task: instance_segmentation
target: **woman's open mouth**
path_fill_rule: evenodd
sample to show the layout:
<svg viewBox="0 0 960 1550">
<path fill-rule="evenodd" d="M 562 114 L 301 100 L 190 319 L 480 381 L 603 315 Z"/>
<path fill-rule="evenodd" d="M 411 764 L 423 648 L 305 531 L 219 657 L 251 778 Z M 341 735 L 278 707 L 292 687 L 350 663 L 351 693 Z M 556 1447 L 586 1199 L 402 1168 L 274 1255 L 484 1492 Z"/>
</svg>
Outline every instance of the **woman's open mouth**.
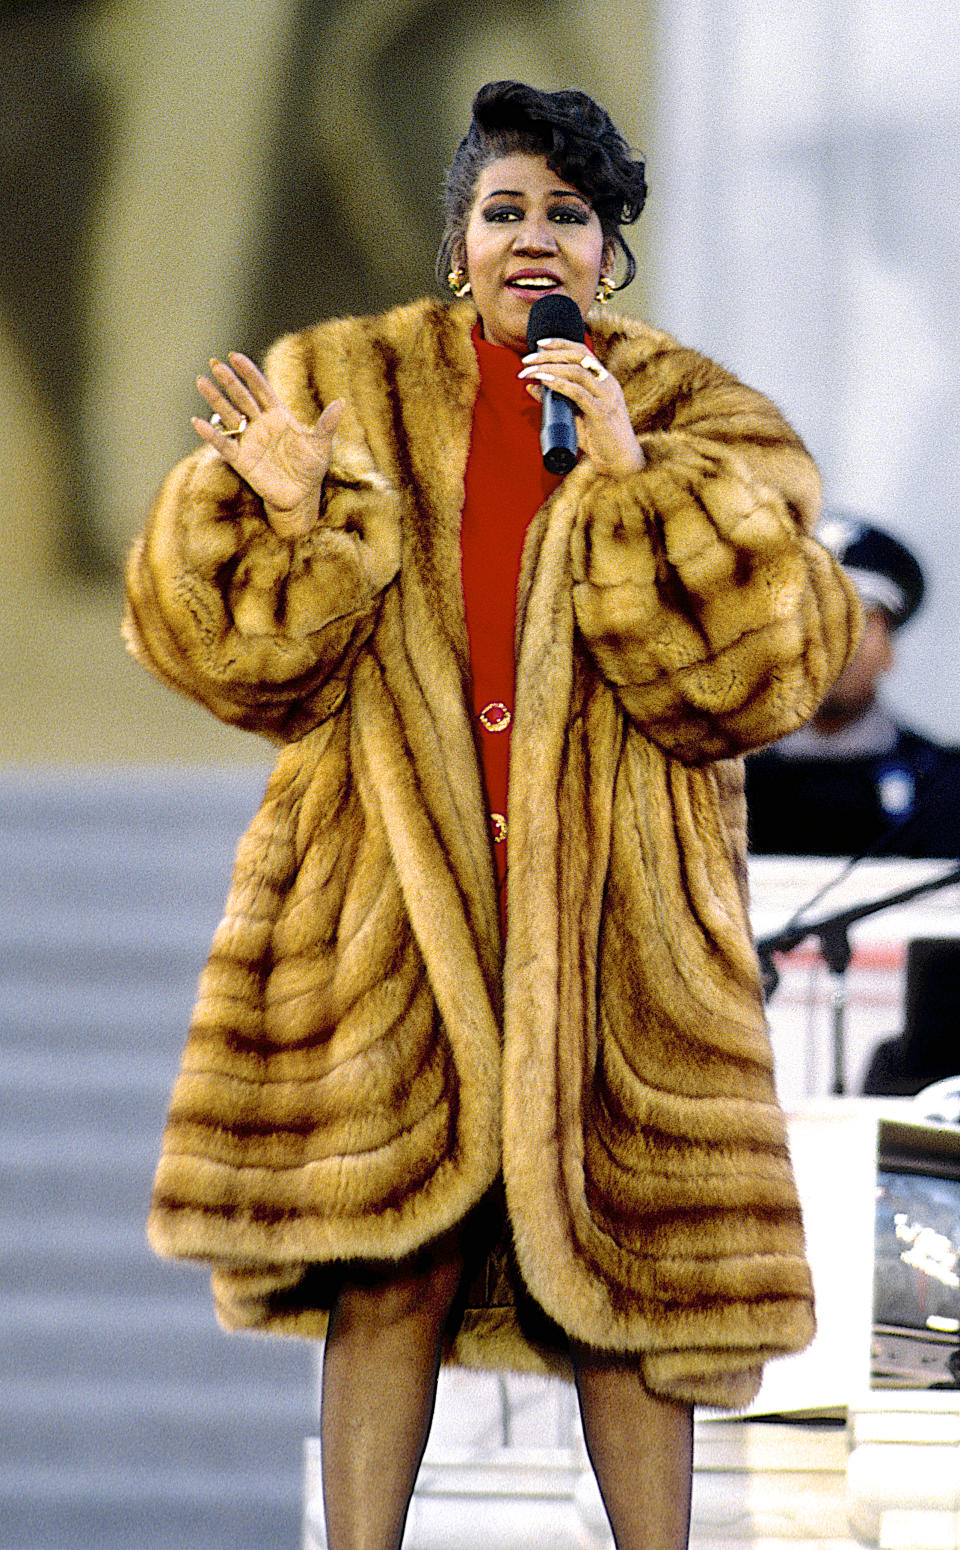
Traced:
<svg viewBox="0 0 960 1550">
<path fill-rule="evenodd" d="M 507 279 L 505 283 L 507 289 L 516 294 L 521 294 L 532 299 L 557 290 L 561 283 L 554 275 L 543 273 L 528 272 L 515 275 Z"/>
</svg>

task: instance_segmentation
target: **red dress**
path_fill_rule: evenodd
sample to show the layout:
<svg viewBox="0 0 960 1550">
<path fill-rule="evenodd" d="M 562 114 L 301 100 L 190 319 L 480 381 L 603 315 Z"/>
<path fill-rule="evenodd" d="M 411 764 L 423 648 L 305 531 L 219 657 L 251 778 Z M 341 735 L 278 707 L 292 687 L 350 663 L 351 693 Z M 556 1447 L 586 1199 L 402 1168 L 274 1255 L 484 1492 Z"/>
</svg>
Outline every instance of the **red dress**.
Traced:
<svg viewBox="0 0 960 1550">
<path fill-rule="evenodd" d="M 561 480 L 544 469 L 539 442 L 541 407 L 517 378 L 522 358 L 508 348 L 492 345 L 483 340 L 478 322 L 473 337 L 480 368 L 480 385 L 474 409 L 461 528 L 462 580 L 472 667 L 473 703 L 494 841 L 502 912 L 505 895 L 507 807 L 510 734 L 514 699 L 514 626 L 518 579 L 524 538 L 531 518 Z"/>
</svg>

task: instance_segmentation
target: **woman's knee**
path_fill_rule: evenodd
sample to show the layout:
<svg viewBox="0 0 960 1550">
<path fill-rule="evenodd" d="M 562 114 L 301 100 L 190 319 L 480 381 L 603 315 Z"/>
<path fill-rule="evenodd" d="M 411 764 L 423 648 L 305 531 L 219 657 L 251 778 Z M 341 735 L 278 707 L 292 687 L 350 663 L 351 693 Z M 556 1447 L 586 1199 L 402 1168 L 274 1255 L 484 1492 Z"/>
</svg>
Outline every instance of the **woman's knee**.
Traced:
<svg viewBox="0 0 960 1550">
<path fill-rule="evenodd" d="M 440 1252 L 426 1252 L 413 1260 L 401 1262 L 391 1268 L 379 1267 L 374 1271 L 368 1267 L 341 1285 L 335 1315 L 337 1323 L 366 1324 L 379 1330 L 411 1323 L 440 1327 L 446 1322 L 461 1282 L 463 1271 L 462 1256 L 445 1244 Z"/>
</svg>

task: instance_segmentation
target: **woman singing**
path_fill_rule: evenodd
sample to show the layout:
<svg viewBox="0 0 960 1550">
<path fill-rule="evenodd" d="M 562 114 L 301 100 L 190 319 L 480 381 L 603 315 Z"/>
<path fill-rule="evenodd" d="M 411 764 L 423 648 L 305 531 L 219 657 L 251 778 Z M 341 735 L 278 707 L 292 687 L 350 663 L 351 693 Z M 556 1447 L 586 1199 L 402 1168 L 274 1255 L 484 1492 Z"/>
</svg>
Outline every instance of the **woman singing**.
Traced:
<svg viewBox="0 0 960 1550">
<path fill-rule="evenodd" d="M 767 400 L 669 336 L 599 307 L 635 270 L 620 229 L 641 213 L 645 173 L 604 111 L 578 91 L 543 93 L 510 81 L 484 86 L 448 174 L 440 266 L 457 298 L 419 300 L 378 316 L 329 321 L 278 342 L 261 370 L 234 353 L 198 382 L 210 416 L 193 421 L 202 446 L 172 472 L 129 562 L 128 646 L 163 680 L 280 747 L 261 810 L 240 845 L 225 915 L 214 940 L 172 1102 L 149 1224 L 157 1251 L 210 1263 L 218 1315 L 228 1327 L 325 1337 L 322 1416 L 324 1488 L 330 1550 L 386 1550 L 398 1546 L 429 1428 L 440 1361 L 574 1373 L 588 1448 L 619 1550 L 671 1550 L 688 1542 L 693 1405 L 740 1406 L 756 1392 L 765 1359 L 804 1347 L 812 1333 L 811 1287 L 746 910 L 741 753 L 790 732 L 810 716 L 850 652 L 858 606 L 830 556 L 812 539 L 819 479 L 804 446 Z M 564 477 L 543 468 L 539 399 L 547 386 L 574 403 L 580 456 Z M 530 309 L 542 295 L 568 297 L 587 318 L 587 343 L 552 336 L 527 349 Z"/>
</svg>

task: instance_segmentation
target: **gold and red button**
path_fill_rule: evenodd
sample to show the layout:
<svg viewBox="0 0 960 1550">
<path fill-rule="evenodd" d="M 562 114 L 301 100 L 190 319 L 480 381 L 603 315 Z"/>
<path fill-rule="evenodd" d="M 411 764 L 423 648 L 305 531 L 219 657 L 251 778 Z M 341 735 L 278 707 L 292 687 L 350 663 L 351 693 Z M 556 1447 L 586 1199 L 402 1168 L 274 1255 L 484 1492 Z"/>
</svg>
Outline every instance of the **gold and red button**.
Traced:
<svg viewBox="0 0 960 1550">
<path fill-rule="evenodd" d="M 484 729 L 492 733 L 501 733 L 508 729 L 512 720 L 512 715 L 506 704 L 497 701 L 488 703 L 478 712 L 478 718 Z"/>
<path fill-rule="evenodd" d="M 501 844 L 505 842 L 507 834 L 507 821 L 505 816 L 496 812 L 491 812 L 490 817 L 492 831 L 495 844 Z"/>
</svg>

